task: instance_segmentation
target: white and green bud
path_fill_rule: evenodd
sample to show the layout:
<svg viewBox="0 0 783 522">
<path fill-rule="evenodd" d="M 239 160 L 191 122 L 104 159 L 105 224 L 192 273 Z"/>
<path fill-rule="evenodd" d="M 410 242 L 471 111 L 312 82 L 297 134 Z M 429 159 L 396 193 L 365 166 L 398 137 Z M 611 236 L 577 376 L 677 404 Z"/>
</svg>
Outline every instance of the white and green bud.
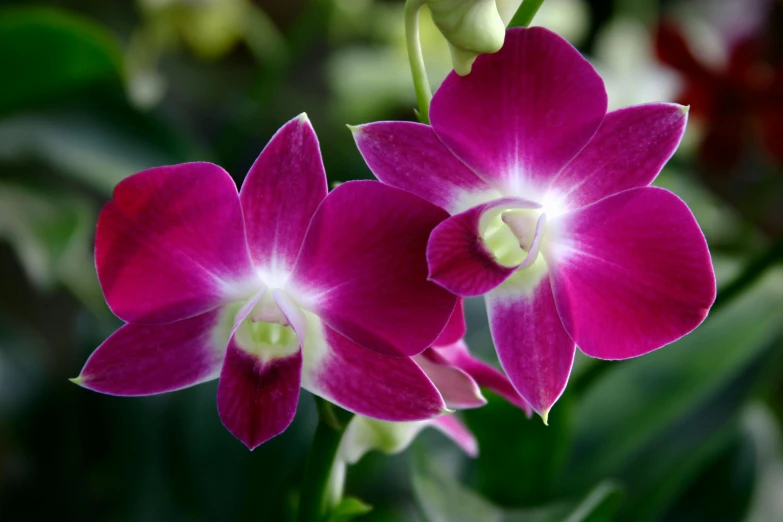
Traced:
<svg viewBox="0 0 783 522">
<path fill-rule="evenodd" d="M 480 54 L 489 54 L 499 51 L 503 44 L 506 25 L 500 14 L 495 0 L 425 0 L 430 10 L 433 21 L 448 42 L 450 48 L 453 66 L 456 72 L 461 75 L 465 75 L 469 73 L 476 58 Z"/>
</svg>

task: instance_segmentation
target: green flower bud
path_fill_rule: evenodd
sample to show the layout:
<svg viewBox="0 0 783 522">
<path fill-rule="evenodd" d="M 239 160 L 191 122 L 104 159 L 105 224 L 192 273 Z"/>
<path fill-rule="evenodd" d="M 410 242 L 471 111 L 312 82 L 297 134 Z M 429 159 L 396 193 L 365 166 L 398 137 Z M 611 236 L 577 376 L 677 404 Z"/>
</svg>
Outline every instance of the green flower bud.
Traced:
<svg viewBox="0 0 783 522">
<path fill-rule="evenodd" d="M 432 14 L 433 21 L 448 42 L 451 52 L 453 67 L 458 74 L 465 75 L 469 73 L 476 57 L 480 54 L 497 52 L 502 47 L 505 34 L 505 24 L 499 12 L 495 0 L 425 0 Z"/>
</svg>

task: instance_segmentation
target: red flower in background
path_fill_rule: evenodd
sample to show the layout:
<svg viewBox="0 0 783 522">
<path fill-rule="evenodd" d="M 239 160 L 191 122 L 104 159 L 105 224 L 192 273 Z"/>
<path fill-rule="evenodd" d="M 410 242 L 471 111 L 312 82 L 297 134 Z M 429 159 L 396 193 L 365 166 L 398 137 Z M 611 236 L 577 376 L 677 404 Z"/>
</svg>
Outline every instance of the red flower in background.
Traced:
<svg viewBox="0 0 783 522">
<path fill-rule="evenodd" d="M 694 54 L 679 23 L 671 19 L 664 19 L 657 28 L 656 51 L 660 61 L 681 73 L 685 84 L 677 102 L 691 106 L 690 115 L 704 125 L 705 133 L 699 149 L 699 156 L 708 167 L 725 169 L 736 165 L 746 148 L 754 142 L 778 163 L 783 163 L 783 64 L 775 52 L 775 22 L 780 18 L 777 7 L 768 18 L 768 27 L 753 31 L 730 43 L 726 64 L 721 68 L 708 65 Z"/>
</svg>

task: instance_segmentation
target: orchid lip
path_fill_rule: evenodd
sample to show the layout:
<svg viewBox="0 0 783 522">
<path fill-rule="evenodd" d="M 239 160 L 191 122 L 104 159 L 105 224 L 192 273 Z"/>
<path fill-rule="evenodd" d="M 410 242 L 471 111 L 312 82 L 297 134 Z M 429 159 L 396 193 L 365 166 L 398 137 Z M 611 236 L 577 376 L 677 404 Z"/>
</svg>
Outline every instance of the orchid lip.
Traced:
<svg viewBox="0 0 783 522">
<path fill-rule="evenodd" d="M 527 255 L 516 269 L 524 269 L 530 267 L 536 260 L 540 252 L 543 235 L 543 229 L 546 223 L 546 213 L 541 213 L 537 220 L 532 239 L 529 239 L 529 233 L 524 218 L 519 217 L 518 214 L 511 211 L 501 213 L 501 219 L 511 230 L 518 239 L 520 248 L 527 251 Z"/>
<path fill-rule="evenodd" d="M 235 336 L 236 344 L 239 348 L 263 362 L 267 363 L 272 360 L 287 357 L 297 352 L 300 348 L 299 338 L 294 329 L 277 303 L 276 299 L 282 291 L 278 288 L 263 287 L 260 298 L 257 296 L 247 302 L 244 307 L 252 307 L 249 313 L 236 326 Z"/>
<path fill-rule="evenodd" d="M 547 215 L 542 207 L 497 207 L 486 211 L 482 217 L 479 232 L 484 245 L 491 253 L 497 263 L 503 266 L 517 270 L 523 270 L 532 266 L 537 260 L 542 249 L 547 230 Z"/>
<path fill-rule="evenodd" d="M 255 356 L 265 363 L 275 359 L 283 358 L 295 354 L 299 349 L 299 341 L 297 335 L 291 327 L 272 322 L 253 322 L 246 319 L 240 325 L 235 334 L 235 339 L 238 346 L 244 351 Z"/>
</svg>

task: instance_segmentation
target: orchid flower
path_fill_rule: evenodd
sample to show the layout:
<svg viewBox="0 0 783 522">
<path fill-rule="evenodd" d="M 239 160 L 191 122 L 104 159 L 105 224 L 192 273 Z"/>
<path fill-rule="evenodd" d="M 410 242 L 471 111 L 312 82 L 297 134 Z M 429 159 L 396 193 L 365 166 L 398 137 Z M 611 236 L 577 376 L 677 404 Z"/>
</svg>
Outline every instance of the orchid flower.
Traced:
<svg viewBox="0 0 783 522">
<path fill-rule="evenodd" d="M 110 309 L 127 323 L 102 344 L 88 360 L 76 382 L 85 388 L 112 395 L 137 396 L 173 391 L 220 377 L 216 403 L 224 426 L 251 449 L 285 430 L 294 417 L 300 386 L 352 412 L 384 420 L 405 421 L 433 418 L 447 410 L 440 393 L 411 357 L 428 347 L 440 334 L 452 314 L 456 297 L 428 280 L 425 253 L 429 233 L 448 213 L 409 193 L 371 181 L 346 182 L 327 195 L 326 178 L 315 134 L 305 114 L 282 126 L 252 166 L 239 194 L 229 174 L 210 163 L 191 163 L 145 170 L 120 182 L 98 220 L 95 258 L 99 279 Z"/>
<path fill-rule="evenodd" d="M 520 395 L 545 419 L 567 384 L 577 345 L 587 355 L 603 359 L 623 359 L 648 353 L 687 334 L 704 320 L 715 297 L 715 278 L 705 238 L 688 207 L 673 193 L 649 186 L 677 147 L 686 125 L 687 109 L 676 104 L 652 103 L 608 112 L 605 86 L 591 65 L 565 40 L 548 30 L 537 28 L 507 30 L 504 47 L 496 54 L 478 56 L 470 76 L 449 75 L 433 97 L 430 115 L 432 126 L 406 122 L 380 122 L 353 128 L 357 145 L 369 167 L 380 181 L 416 194 L 448 211 L 452 216 L 434 228 L 427 249 L 430 279 L 461 296 L 485 296 L 492 335 L 501 364 Z"/>
</svg>

